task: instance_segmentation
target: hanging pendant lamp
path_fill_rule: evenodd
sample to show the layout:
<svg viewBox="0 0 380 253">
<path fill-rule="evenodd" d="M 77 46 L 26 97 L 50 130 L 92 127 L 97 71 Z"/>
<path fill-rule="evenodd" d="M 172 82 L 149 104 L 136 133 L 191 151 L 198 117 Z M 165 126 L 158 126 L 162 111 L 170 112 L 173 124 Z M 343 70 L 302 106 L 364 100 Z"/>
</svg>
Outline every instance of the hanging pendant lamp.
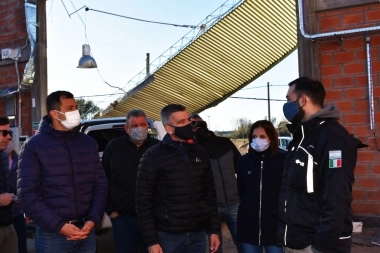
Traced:
<svg viewBox="0 0 380 253">
<path fill-rule="evenodd" d="M 97 66 L 96 62 L 92 56 L 91 55 L 90 50 L 90 46 L 87 44 L 83 44 L 82 47 L 82 56 L 79 61 L 77 68 L 97 68 Z"/>
</svg>

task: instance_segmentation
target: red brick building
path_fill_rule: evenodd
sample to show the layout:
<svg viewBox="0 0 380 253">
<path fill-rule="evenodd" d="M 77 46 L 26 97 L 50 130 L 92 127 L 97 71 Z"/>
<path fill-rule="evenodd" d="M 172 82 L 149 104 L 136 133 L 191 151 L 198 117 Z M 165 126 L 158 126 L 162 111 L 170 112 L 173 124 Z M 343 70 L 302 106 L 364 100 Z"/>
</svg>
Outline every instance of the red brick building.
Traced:
<svg viewBox="0 0 380 253">
<path fill-rule="evenodd" d="M 26 87 L 18 92 L 13 92 L 18 89 L 22 79 L 26 63 L 30 57 L 30 44 L 27 31 L 26 23 L 25 6 L 24 8 L 25 1 L 19 0 L 11 0 L 9 1 L 0 1 L 0 49 L 20 49 L 22 55 L 17 61 L 13 59 L 8 58 L 0 60 L 0 115 L 12 115 L 16 116 L 15 126 L 19 126 L 19 109 L 20 103 L 19 99 L 21 99 L 21 125 L 24 130 L 22 134 L 28 134 L 31 130 L 31 91 Z M 18 71 L 19 76 L 16 75 Z"/>
<path fill-rule="evenodd" d="M 364 220 L 367 225 L 375 224 L 376 218 L 380 217 L 380 140 L 379 136 L 380 124 L 380 30 L 360 32 L 361 30 L 347 34 L 308 39 L 299 34 L 299 45 L 300 75 L 308 75 L 320 79 L 327 90 L 327 103 L 335 103 L 341 111 L 341 122 L 349 132 L 353 134 L 370 147 L 358 150 L 358 161 L 355 171 L 355 183 L 353 187 L 353 211 L 357 218 Z M 313 1 L 305 0 L 303 4 L 305 30 L 307 34 L 312 35 L 356 29 L 375 28 L 380 25 L 380 1 L 368 0 L 357 0 L 331 1 L 319 0 Z M 370 105 L 371 99 L 369 95 L 368 63 L 372 69 L 373 93 L 373 129 L 371 129 Z M 369 42 L 370 57 L 367 58 L 367 38 Z"/>
<path fill-rule="evenodd" d="M 46 35 L 45 0 L 39 0 L 39 13 L 37 13 L 36 0 L 10 0 L 8 1 L 0 1 L 0 50 L 11 50 L 13 55 L 8 56 L 1 53 L 0 70 L 0 115 L 4 115 L 14 117 L 11 126 L 15 132 L 14 137 L 15 146 L 18 147 L 19 136 L 24 135 L 31 136 L 33 123 L 35 127 L 38 123 L 45 109 L 44 101 L 40 99 L 45 97 L 47 87 L 46 82 L 47 76 L 46 69 Z M 31 56 L 34 56 L 34 60 L 31 60 Z M 14 57 L 15 53 L 18 57 Z"/>
</svg>

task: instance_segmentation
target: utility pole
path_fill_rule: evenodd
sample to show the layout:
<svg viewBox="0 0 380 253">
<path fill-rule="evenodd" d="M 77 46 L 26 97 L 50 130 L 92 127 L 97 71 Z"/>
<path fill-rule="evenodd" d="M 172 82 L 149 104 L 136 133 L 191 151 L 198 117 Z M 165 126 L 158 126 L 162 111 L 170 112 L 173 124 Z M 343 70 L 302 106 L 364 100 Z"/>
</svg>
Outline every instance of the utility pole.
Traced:
<svg viewBox="0 0 380 253">
<path fill-rule="evenodd" d="M 268 104 L 268 120 L 271 122 L 270 106 L 270 93 L 269 86 L 269 82 L 267 82 L 267 90 Z"/>
<path fill-rule="evenodd" d="M 146 53 L 146 76 L 147 78 L 150 74 L 150 53 Z"/>
<path fill-rule="evenodd" d="M 37 0 L 37 31 L 36 47 L 35 68 L 35 80 L 32 86 L 31 92 L 32 98 L 32 122 L 39 122 L 42 117 L 46 113 L 46 109 L 45 100 L 47 96 L 47 44 L 46 21 L 46 0 Z"/>
</svg>

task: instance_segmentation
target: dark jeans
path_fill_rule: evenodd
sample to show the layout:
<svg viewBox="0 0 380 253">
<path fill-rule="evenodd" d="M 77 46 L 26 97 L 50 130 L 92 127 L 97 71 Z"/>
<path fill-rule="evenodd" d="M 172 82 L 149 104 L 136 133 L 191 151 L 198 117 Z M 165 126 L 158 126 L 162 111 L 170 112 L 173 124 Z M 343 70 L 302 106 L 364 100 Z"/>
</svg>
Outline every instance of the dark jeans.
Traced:
<svg viewBox="0 0 380 253">
<path fill-rule="evenodd" d="M 27 238 L 25 222 L 24 214 L 19 214 L 13 218 L 13 223 L 15 230 L 17 234 L 18 240 L 18 252 L 21 253 L 27 253 Z"/>
<path fill-rule="evenodd" d="M 238 253 L 242 253 L 244 252 L 240 244 L 241 243 L 238 243 L 236 239 L 237 227 L 237 217 L 239 205 L 239 203 L 236 204 L 229 207 L 218 207 L 219 219 L 220 217 L 221 221 L 225 221 L 237 250 Z M 222 235 L 220 232 L 219 236 L 220 242 L 221 243 L 217 252 L 222 253 Z M 209 235 L 209 232 L 206 233 Z"/>
<path fill-rule="evenodd" d="M 37 225 L 36 231 L 35 244 L 35 248 L 36 252 L 41 253 L 68 253 L 66 252 L 75 253 L 96 253 L 96 239 L 94 230 L 91 231 L 86 239 L 82 240 L 78 240 L 72 241 L 67 240 L 66 237 L 58 233 L 51 233 L 43 230 Z"/>
<path fill-rule="evenodd" d="M 197 232 L 175 233 L 170 233 L 157 230 L 157 234 L 159 243 L 164 253 L 202 253 L 206 252 L 206 234 L 204 230 Z"/>
<path fill-rule="evenodd" d="M 262 246 L 254 245 L 250 244 L 242 243 L 242 248 L 244 249 L 244 253 L 262 253 L 264 252 L 263 250 L 265 249 L 265 253 L 283 253 L 283 248 L 279 246 L 274 245 L 268 246 Z"/>
<path fill-rule="evenodd" d="M 117 253 L 148 253 L 147 247 L 143 244 L 141 235 L 137 220 L 137 218 L 126 215 L 119 215 L 115 218 L 110 219 L 112 224 L 113 234 L 116 250 Z M 140 247 L 140 252 L 139 250 Z"/>
</svg>

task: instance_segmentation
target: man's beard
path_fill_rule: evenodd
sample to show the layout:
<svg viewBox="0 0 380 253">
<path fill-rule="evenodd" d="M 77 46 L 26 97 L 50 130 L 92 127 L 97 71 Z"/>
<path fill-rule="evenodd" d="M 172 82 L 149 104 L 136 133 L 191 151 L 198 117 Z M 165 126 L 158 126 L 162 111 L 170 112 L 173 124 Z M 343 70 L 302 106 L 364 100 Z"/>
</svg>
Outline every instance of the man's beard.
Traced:
<svg viewBox="0 0 380 253">
<path fill-rule="evenodd" d="M 298 112 L 293 118 L 291 121 L 292 124 L 297 124 L 303 121 L 303 120 L 305 116 L 305 112 L 303 108 L 300 108 Z"/>
</svg>

